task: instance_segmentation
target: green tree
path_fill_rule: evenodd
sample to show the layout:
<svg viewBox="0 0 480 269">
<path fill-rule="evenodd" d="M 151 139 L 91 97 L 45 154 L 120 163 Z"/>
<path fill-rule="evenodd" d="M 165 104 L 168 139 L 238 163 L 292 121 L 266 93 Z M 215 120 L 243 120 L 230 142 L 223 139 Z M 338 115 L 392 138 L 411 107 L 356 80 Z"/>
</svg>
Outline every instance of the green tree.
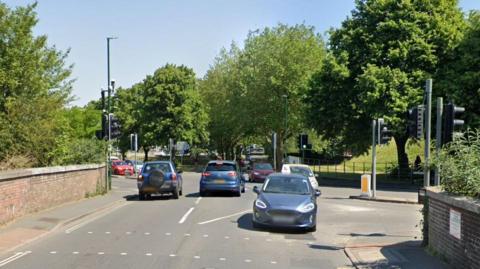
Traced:
<svg viewBox="0 0 480 269">
<path fill-rule="evenodd" d="M 280 24 L 275 27 L 250 32 L 244 43 L 244 48 L 240 49 L 235 46 L 228 52 L 223 50 L 205 79 L 208 96 L 206 100 L 210 108 L 212 120 L 211 124 L 213 137 L 220 139 L 215 143 L 222 143 L 222 148 L 231 151 L 242 139 L 261 138 L 267 142 L 272 132 L 277 132 L 277 158 L 279 167 L 283 157 L 283 143 L 289 137 L 298 133 L 305 128 L 304 114 L 305 110 L 303 99 L 306 94 L 309 79 L 314 72 L 320 69 L 325 52 L 324 45 L 320 36 L 315 33 L 313 28 L 303 24 L 292 26 Z M 286 106 L 288 106 L 288 128 L 285 123 L 286 117 Z"/>
<path fill-rule="evenodd" d="M 446 97 L 447 101 L 452 101 L 457 105 L 465 106 L 466 112 L 464 116 L 466 125 L 472 128 L 480 128 L 480 36 L 480 10 L 470 12 L 467 22 L 467 26 L 464 37 L 459 46 L 455 49 L 454 56 L 447 64 L 442 65 L 437 77 L 439 82 L 440 94 Z"/>
<path fill-rule="evenodd" d="M 343 143 L 353 150 L 354 155 L 366 152 L 371 142 L 371 119 L 383 117 L 394 132 L 399 164 L 402 168 L 408 165 L 408 157 L 405 151 L 405 146 L 408 138 L 406 134 L 406 112 L 408 108 L 422 103 L 423 91 L 426 79 L 435 75 L 439 68 L 451 57 L 453 50 L 461 40 L 464 21 L 456 0 L 399 0 L 356 0 L 356 9 L 352 11 L 352 15 L 343 22 L 341 27 L 330 31 L 329 53 L 324 62 L 323 70 L 315 75 L 311 82 L 309 95 L 306 100 L 309 104 L 309 122 L 318 132 L 328 138 L 341 138 Z"/>
<path fill-rule="evenodd" d="M 62 126 L 63 120 L 59 113 L 70 99 L 71 81 L 67 80 L 71 72 L 71 66 L 65 66 L 65 59 L 69 53 L 60 52 L 54 47 L 48 46 L 46 35 L 34 36 L 32 30 L 38 21 L 35 11 L 36 4 L 10 9 L 4 3 L 0 3 L 0 88 L 2 92 L 0 96 L 0 123 L 2 127 L 0 131 L 0 162 L 11 156 L 25 156 L 30 159 L 29 165 L 37 166 L 50 164 L 53 159 L 51 152 L 56 146 L 57 138 L 62 132 Z"/>
<path fill-rule="evenodd" d="M 122 123 L 123 132 L 119 145 L 123 150 L 129 147 L 129 134 L 135 132 L 139 134 L 139 142 L 144 151 L 146 160 L 150 149 L 157 145 L 167 145 L 169 137 L 181 141 L 187 141 L 190 145 L 203 144 L 208 138 L 207 126 L 208 122 L 208 116 L 197 89 L 195 75 L 192 69 L 182 66 L 168 64 L 155 71 L 153 75 L 149 75 L 141 82 L 128 89 L 119 89 L 116 97 L 118 108 L 116 113 Z"/>
</svg>

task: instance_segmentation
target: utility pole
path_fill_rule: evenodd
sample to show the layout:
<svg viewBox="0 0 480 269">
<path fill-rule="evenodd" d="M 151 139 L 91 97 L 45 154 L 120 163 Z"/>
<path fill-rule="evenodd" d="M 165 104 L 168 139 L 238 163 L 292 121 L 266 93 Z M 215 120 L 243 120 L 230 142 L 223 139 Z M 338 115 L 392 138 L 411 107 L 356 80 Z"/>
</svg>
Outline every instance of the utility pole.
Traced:
<svg viewBox="0 0 480 269">
<path fill-rule="evenodd" d="M 372 194 L 373 198 L 376 198 L 376 144 L 377 126 L 377 122 L 376 120 L 372 120 L 372 169 L 371 173 L 372 173 L 371 177 L 372 181 Z"/>
<path fill-rule="evenodd" d="M 441 142 L 442 136 L 442 129 L 443 103 L 443 99 L 442 97 L 438 97 L 436 103 L 436 151 L 437 157 L 441 150 L 442 140 Z M 440 186 L 440 179 L 439 168 L 437 165 L 435 169 L 434 185 L 438 186 L 439 184 Z"/>
<path fill-rule="evenodd" d="M 287 150 L 286 143 L 287 139 L 288 123 L 288 95 L 285 94 L 281 96 L 284 98 L 285 98 L 285 130 L 283 140 L 284 161 L 286 164 L 287 160 Z"/>
<path fill-rule="evenodd" d="M 108 94 L 107 105 L 107 109 L 106 113 L 108 116 L 108 136 L 107 134 L 108 140 L 108 145 L 107 162 L 108 180 L 108 188 L 111 189 L 111 166 L 110 162 L 111 156 L 111 127 L 110 114 L 112 110 L 111 109 L 111 101 L 112 89 L 110 83 L 111 83 L 110 76 L 110 40 L 115 39 L 117 39 L 117 37 L 107 37 L 107 88 Z"/>
<path fill-rule="evenodd" d="M 432 88 L 432 79 L 428 79 L 426 82 L 426 100 L 427 104 L 426 109 L 425 115 L 426 113 L 425 122 L 426 131 L 425 148 L 425 153 L 424 160 L 425 158 L 424 169 L 424 187 L 426 187 L 430 186 L 430 170 L 429 166 L 430 158 L 430 147 L 431 125 L 431 110 Z"/>
</svg>

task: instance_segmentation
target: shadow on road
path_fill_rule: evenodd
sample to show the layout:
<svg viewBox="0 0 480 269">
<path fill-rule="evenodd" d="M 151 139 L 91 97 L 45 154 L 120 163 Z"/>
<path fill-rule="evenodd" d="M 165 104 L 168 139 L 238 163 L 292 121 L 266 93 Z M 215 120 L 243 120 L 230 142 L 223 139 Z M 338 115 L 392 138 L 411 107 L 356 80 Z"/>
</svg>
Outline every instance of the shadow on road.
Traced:
<svg viewBox="0 0 480 269">
<path fill-rule="evenodd" d="M 138 194 L 133 194 L 135 195 L 127 195 L 123 197 L 127 201 L 136 201 L 143 202 L 155 200 L 170 200 L 172 196 L 170 195 L 152 195 L 144 200 L 142 201 L 139 200 L 139 198 Z"/>
<path fill-rule="evenodd" d="M 302 229 L 282 228 L 274 228 L 266 227 L 258 228 L 254 228 L 252 222 L 252 217 L 253 217 L 252 213 L 246 213 L 238 218 L 237 221 L 237 227 L 241 229 L 258 232 L 267 232 L 283 234 L 306 234 L 307 232 L 308 231 Z"/>
<path fill-rule="evenodd" d="M 345 248 L 343 247 L 332 246 L 324 245 L 314 244 L 310 244 L 309 247 L 313 249 L 324 250 L 328 250 L 335 251 L 342 250 Z"/>
</svg>

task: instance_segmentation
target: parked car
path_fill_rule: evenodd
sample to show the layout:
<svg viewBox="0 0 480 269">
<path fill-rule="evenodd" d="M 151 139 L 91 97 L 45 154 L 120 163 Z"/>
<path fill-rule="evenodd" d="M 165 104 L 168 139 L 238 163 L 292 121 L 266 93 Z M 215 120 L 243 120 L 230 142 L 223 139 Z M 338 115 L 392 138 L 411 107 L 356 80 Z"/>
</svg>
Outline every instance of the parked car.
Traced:
<svg viewBox="0 0 480 269">
<path fill-rule="evenodd" d="M 129 165 L 125 162 L 119 160 L 116 160 L 112 161 L 112 170 L 114 175 L 130 175 L 134 174 L 133 167 Z"/>
<path fill-rule="evenodd" d="M 206 166 L 204 171 L 201 176 L 200 183 L 200 195 L 204 196 L 210 192 L 220 191 L 229 192 L 233 192 L 237 196 L 241 196 L 241 193 L 245 192 L 245 180 L 243 176 L 240 172 L 236 162 L 232 161 L 224 161 L 219 160 L 215 161 L 210 161 Z"/>
<path fill-rule="evenodd" d="M 252 168 L 249 175 L 249 181 L 252 182 L 264 182 L 265 178 L 269 175 L 274 172 L 272 165 L 269 163 L 262 162 L 260 163 L 253 163 Z"/>
<path fill-rule="evenodd" d="M 298 164 L 283 164 L 281 172 L 287 174 L 293 173 L 291 174 L 298 174 L 303 175 L 308 178 L 310 182 L 314 189 L 318 189 L 319 185 L 317 180 L 313 172 L 309 166 L 308 165 Z"/>
<path fill-rule="evenodd" d="M 125 160 L 126 163 L 134 168 L 138 175 L 139 173 L 140 175 L 141 170 L 143 166 L 143 162 L 138 160 L 137 161 L 133 160 Z"/>
<path fill-rule="evenodd" d="M 144 200 L 151 197 L 154 194 L 160 194 L 171 193 L 174 199 L 178 199 L 183 193 L 183 185 L 182 170 L 177 171 L 175 165 L 169 161 L 153 161 L 151 162 L 145 162 L 140 174 L 137 179 L 137 185 L 139 193 L 139 199 Z"/>
<path fill-rule="evenodd" d="M 257 199 L 254 201 L 252 223 L 255 228 L 264 227 L 272 227 L 295 228 L 306 229 L 310 231 L 316 231 L 316 221 L 317 207 L 316 198 L 321 194 L 319 190 L 314 189 L 307 177 L 297 174 L 290 174 L 274 173 L 267 177 L 262 187 L 254 186 L 253 190 L 257 195 Z"/>
</svg>

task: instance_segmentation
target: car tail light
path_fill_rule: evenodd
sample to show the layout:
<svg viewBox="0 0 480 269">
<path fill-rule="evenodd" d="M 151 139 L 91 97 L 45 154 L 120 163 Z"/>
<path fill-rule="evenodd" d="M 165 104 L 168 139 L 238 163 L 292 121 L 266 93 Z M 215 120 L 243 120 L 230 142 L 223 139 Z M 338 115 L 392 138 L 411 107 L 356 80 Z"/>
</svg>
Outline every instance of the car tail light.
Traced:
<svg viewBox="0 0 480 269">
<path fill-rule="evenodd" d="M 211 173 L 209 172 L 204 172 L 203 171 L 202 176 L 205 177 L 211 176 Z"/>
<path fill-rule="evenodd" d="M 137 179 L 137 181 L 142 182 L 143 182 L 144 179 L 142 175 L 140 174 Z"/>
<path fill-rule="evenodd" d="M 171 178 L 172 181 L 176 181 L 177 179 L 177 175 L 174 173 L 172 173 Z"/>
<path fill-rule="evenodd" d="M 228 173 L 229 176 L 234 177 L 237 175 L 236 172 L 232 171 Z"/>
</svg>

